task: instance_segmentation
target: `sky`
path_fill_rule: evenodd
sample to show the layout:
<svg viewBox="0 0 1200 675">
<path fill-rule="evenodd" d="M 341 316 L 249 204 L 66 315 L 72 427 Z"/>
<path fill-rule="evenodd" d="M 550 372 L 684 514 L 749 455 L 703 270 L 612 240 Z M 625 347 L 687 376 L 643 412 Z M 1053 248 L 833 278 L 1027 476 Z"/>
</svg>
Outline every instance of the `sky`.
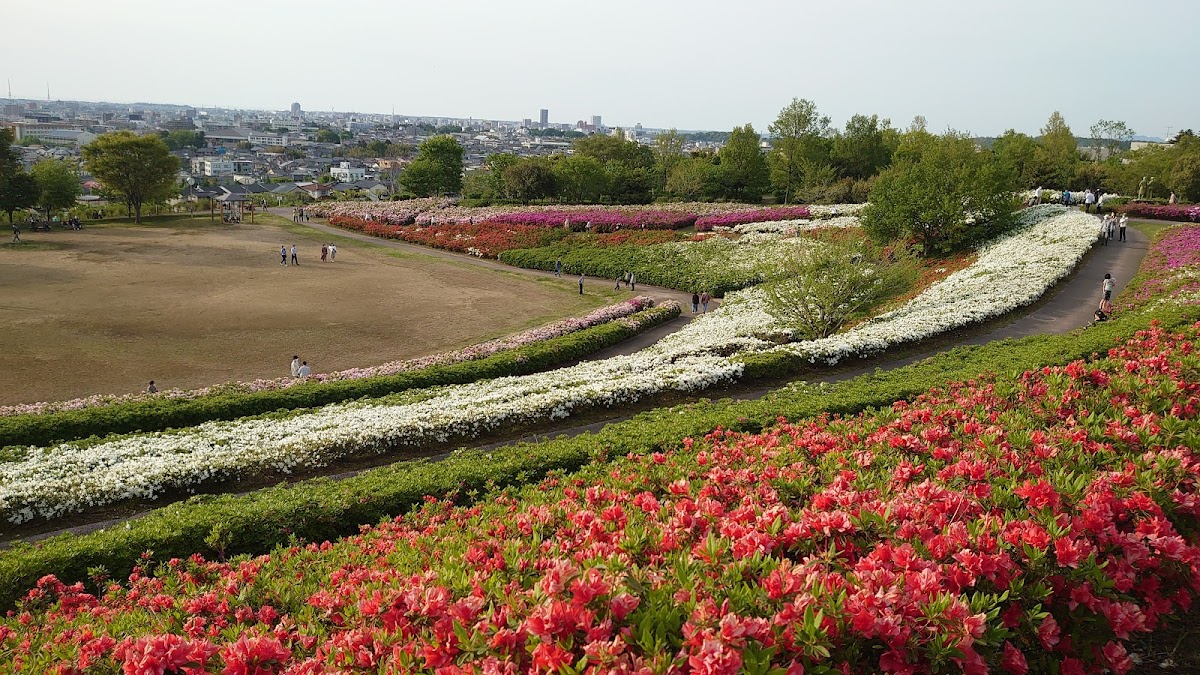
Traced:
<svg viewBox="0 0 1200 675">
<path fill-rule="evenodd" d="M 1056 109 L 1080 137 L 1099 119 L 1123 120 L 1139 135 L 1162 137 L 1186 127 L 1200 130 L 1200 54 L 1189 31 L 1200 22 L 1199 0 L 825 0 L 613 0 L 585 2 L 562 0 L 257 0 L 186 2 L 167 0 L 5 0 L 0 45 L 0 76 L 10 80 L 14 98 L 44 98 L 48 82 L 52 99 L 158 103 L 283 110 L 296 100 L 306 109 L 536 121 L 539 108 L 549 108 L 551 122 L 570 123 L 600 115 L 607 126 L 724 130 L 749 122 L 762 132 L 792 98 L 808 98 L 839 127 L 853 114 L 877 114 L 902 127 L 921 114 L 934 132 L 951 128 L 983 137 L 1011 128 L 1034 135 Z"/>
</svg>

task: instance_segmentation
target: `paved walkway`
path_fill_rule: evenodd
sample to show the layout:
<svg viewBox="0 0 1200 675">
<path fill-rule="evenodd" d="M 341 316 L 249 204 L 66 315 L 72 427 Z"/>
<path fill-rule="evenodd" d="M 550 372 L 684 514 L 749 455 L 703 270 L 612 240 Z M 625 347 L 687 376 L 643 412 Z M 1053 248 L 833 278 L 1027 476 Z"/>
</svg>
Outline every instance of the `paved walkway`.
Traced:
<svg viewBox="0 0 1200 675">
<path fill-rule="evenodd" d="M 984 344 L 992 341 L 1043 334 L 1062 334 L 1089 324 L 1102 296 L 1101 285 L 1104 274 L 1111 273 L 1116 281 L 1114 299 L 1136 272 L 1149 248 L 1148 238 L 1135 228 L 1129 227 L 1126 242 L 1111 241 L 1107 246 L 1095 246 L 1071 275 L 1051 289 L 1037 309 L 995 329 L 965 338 L 952 345 L 934 348 L 902 358 L 895 358 L 882 362 L 874 360 L 861 368 L 841 371 L 828 377 L 810 378 L 810 382 L 838 382 L 877 370 L 889 370 L 916 362 L 963 344 Z M 308 227 L 341 237 L 533 276 L 549 276 L 553 273 L 511 267 L 498 262 L 346 231 L 320 223 L 306 223 Z M 597 359 L 631 353 L 652 344 L 690 321 L 690 295 L 671 289 L 639 286 L 638 292 L 660 299 L 678 299 L 685 307 L 682 317 L 588 358 Z M 534 442 L 597 431 L 607 425 L 630 418 L 634 412 L 588 424 L 571 426 L 569 417 L 563 427 L 482 446 L 469 446 L 484 450 L 530 441 Z M 128 517 L 88 524 L 16 539 L 30 542 L 65 533 L 81 534 L 139 517 L 152 509 Z M 740 400 L 757 399 L 777 388 L 773 386 L 742 391 L 733 397 Z M 330 480 L 340 480 L 356 475 L 362 471 L 352 471 L 324 477 Z M 286 209 L 272 209 L 273 214 L 287 216 Z M 445 454 L 427 458 L 434 461 L 449 455 Z M 700 392 L 696 398 L 706 397 L 712 392 Z M 2 543 L 0 551 L 9 544 Z"/>
</svg>

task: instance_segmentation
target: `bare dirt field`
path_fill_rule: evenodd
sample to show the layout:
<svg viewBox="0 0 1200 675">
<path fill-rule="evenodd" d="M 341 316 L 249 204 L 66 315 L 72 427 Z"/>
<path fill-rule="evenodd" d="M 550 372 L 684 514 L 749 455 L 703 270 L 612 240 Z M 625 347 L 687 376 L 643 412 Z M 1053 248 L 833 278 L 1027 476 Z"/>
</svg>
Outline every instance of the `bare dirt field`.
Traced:
<svg viewBox="0 0 1200 675">
<path fill-rule="evenodd" d="M 22 233 L 25 244 L 0 245 L 0 404 L 67 399 L 95 393 L 122 393 L 144 389 L 151 378 L 161 387 L 193 388 L 222 382 L 287 375 L 291 356 L 298 353 L 318 373 L 441 352 L 512 332 L 602 304 L 607 299 L 597 294 L 578 295 L 570 280 L 537 280 L 420 255 L 400 254 L 349 240 L 338 240 L 337 262 L 320 263 L 320 235 L 275 218 L 271 224 L 224 225 L 188 219 L 153 225 L 112 225 L 75 232 Z M 279 245 L 297 243 L 301 265 L 280 266 Z"/>
</svg>

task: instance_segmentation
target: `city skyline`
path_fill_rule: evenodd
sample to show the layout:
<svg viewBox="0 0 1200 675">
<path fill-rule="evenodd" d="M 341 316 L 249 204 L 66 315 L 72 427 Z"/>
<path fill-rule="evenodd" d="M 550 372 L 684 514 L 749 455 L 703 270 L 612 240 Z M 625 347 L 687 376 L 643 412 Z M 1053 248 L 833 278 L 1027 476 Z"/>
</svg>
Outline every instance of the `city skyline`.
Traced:
<svg viewBox="0 0 1200 675">
<path fill-rule="evenodd" d="M 1080 137 L 1099 119 L 1122 119 L 1141 136 L 1162 137 L 1195 123 L 1200 91 L 1178 86 L 1193 79 L 1183 41 L 1145 39 L 1135 30 L 1111 36 L 1095 29 L 1127 14 L 1122 3 L 1067 1 L 1050 10 L 1035 2 L 988 2 L 966 7 L 939 0 L 892 5 L 867 2 L 795 6 L 753 0 L 734 14 L 716 2 L 640 4 L 619 0 L 586 17 L 540 1 L 483 4 L 465 0 L 437 7 L 365 3 L 354 8 L 369 24 L 398 28 L 345 39 L 356 27 L 354 12 L 304 2 L 295 14 L 217 0 L 204 5 L 204 12 L 237 11 L 241 28 L 216 31 L 169 5 L 137 0 L 119 15 L 76 0 L 17 1 L 9 13 L 14 25 L 31 25 L 48 11 L 60 12 L 49 41 L 37 31 L 14 31 L 0 47 L 16 97 L 40 100 L 49 81 L 52 99 L 286 111 L 293 100 L 312 110 L 520 121 L 549 108 L 550 122 L 571 124 L 601 114 L 609 125 L 725 131 L 750 121 L 761 133 L 792 97 L 809 98 L 839 127 L 853 114 L 877 114 L 901 128 L 921 114 L 935 131 L 951 128 L 982 136 L 998 135 L 1009 127 L 1033 135 L 1057 109 Z M 1153 23 L 1187 24 L 1200 18 L 1200 5 L 1177 0 L 1147 2 Z M 448 40 L 463 43 L 463 50 L 433 51 Z M 1123 83 L 1137 86 L 1137 95 L 1118 93 Z M 342 55 L 330 60 L 313 45 Z M 86 59 L 103 67 L 81 68 Z M 198 57 L 189 45 L 204 45 Z"/>
</svg>

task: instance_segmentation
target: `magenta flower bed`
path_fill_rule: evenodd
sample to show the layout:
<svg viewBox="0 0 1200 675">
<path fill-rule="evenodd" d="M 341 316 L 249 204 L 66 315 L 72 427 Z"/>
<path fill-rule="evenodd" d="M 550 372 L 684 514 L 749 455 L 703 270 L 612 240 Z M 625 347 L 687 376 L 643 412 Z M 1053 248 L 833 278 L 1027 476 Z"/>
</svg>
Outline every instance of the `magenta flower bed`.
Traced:
<svg viewBox="0 0 1200 675">
<path fill-rule="evenodd" d="M 697 219 L 695 223 L 697 231 L 710 231 L 715 227 L 730 227 L 743 224 L 809 218 L 811 214 L 807 206 L 795 206 L 791 207 L 778 207 L 725 213 L 706 216 Z"/>
<path fill-rule="evenodd" d="M 1200 226 L 1180 225 L 1165 231 L 1153 244 L 1142 265 L 1131 292 L 1122 294 L 1119 309 L 1129 309 L 1139 306 L 1151 298 L 1161 296 L 1177 297 L 1183 294 L 1200 293 L 1200 276 L 1195 269 L 1189 270 L 1184 268 L 1200 268 Z"/>
<path fill-rule="evenodd" d="M 1162 220 L 1168 220 L 1184 222 L 1200 222 L 1200 205 L 1163 205 L 1141 204 L 1134 203 L 1126 205 L 1119 210 L 1133 217 L 1148 218 Z"/>
<path fill-rule="evenodd" d="M 593 232 L 611 232 L 620 227 L 644 229 L 680 229 L 693 225 L 697 219 L 696 214 L 647 210 L 641 211 L 627 211 L 596 210 L 592 211 L 560 211 L 518 212 L 493 216 L 486 222 L 510 225 L 531 225 L 543 227 L 562 227 L 569 221 L 572 229 L 583 230 L 589 223 Z"/>
</svg>

